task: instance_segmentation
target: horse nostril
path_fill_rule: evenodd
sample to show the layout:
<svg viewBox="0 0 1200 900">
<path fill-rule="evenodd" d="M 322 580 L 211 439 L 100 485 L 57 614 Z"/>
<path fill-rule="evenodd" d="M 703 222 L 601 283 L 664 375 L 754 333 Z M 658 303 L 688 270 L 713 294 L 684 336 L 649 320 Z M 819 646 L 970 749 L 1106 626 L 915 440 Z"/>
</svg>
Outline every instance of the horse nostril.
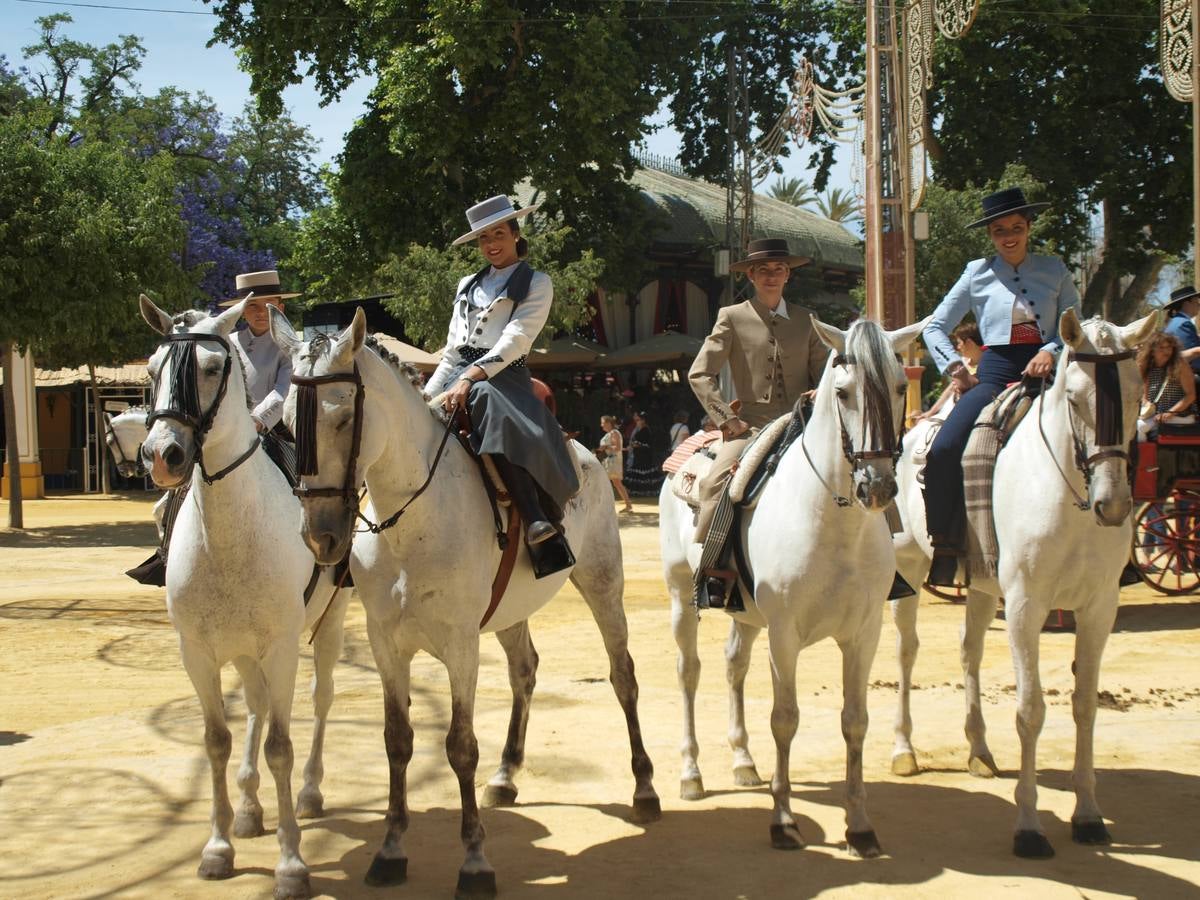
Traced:
<svg viewBox="0 0 1200 900">
<path fill-rule="evenodd" d="M 164 462 L 171 468 L 176 468 L 183 464 L 185 458 L 182 448 L 177 444 L 171 443 L 161 455 Z"/>
</svg>

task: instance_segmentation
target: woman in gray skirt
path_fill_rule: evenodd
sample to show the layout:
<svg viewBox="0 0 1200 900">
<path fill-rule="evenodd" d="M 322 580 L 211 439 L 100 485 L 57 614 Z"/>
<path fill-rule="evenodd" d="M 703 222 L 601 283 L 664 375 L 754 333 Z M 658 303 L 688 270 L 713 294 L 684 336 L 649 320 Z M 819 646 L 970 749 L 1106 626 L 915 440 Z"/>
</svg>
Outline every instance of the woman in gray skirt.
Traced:
<svg viewBox="0 0 1200 900">
<path fill-rule="evenodd" d="M 516 210 L 507 196 L 495 196 L 472 207 L 466 213 L 471 230 L 454 241 L 455 246 L 475 239 L 487 266 L 459 281 L 443 357 L 427 386 L 428 396 L 443 394 L 443 407 L 448 411 L 465 407 L 470 417 L 475 451 L 491 456 L 526 526 L 526 542 L 534 545 L 555 537 L 565 502 L 579 490 L 578 481 L 561 428 L 545 404 L 535 396 L 525 358 L 546 322 L 553 296 L 552 280 L 523 261 L 528 247 L 516 220 L 533 212 L 537 205 Z"/>
</svg>

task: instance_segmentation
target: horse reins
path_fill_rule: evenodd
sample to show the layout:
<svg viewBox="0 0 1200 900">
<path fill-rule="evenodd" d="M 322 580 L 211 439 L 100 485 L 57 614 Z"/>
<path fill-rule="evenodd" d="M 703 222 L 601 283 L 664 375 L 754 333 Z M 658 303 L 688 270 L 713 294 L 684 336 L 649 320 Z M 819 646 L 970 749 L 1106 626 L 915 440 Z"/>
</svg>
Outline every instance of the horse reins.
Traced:
<svg viewBox="0 0 1200 900">
<path fill-rule="evenodd" d="M 170 344 L 168 358 L 172 363 L 172 378 L 168 402 L 173 405 L 163 408 L 154 408 L 147 414 L 146 425 L 149 430 L 157 419 L 173 419 L 194 430 L 195 449 L 193 455 L 205 483 L 210 485 L 224 478 L 252 456 L 261 444 L 257 435 L 250 447 L 230 464 L 210 476 L 204 462 L 203 449 L 204 439 L 214 422 L 216 414 L 226 393 L 232 365 L 232 350 L 228 341 L 222 335 L 190 332 L 164 334 L 164 342 Z M 207 410 L 200 413 L 199 404 L 195 349 L 200 342 L 217 343 L 225 352 L 224 365 L 216 396 Z M 155 378 L 155 394 L 157 398 L 158 382 Z"/>
<path fill-rule="evenodd" d="M 857 469 L 859 463 L 875 459 L 891 458 L 894 466 L 898 461 L 902 453 L 903 437 L 906 431 L 906 425 L 902 427 L 899 436 L 895 434 L 894 423 L 892 430 L 895 445 L 893 449 L 855 450 L 839 406 L 835 404 L 838 416 L 843 456 L 850 463 L 852 470 Z M 820 482 L 832 496 L 837 506 L 843 508 L 851 506 L 853 502 L 850 498 L 840 494 L 827 482 L 815 465 L 809 453 L 804 439 L 807 429 L 802 403 L 797 403 L 794 412 L 799 417 L 801 424 L 800 446 L 810 467 Z M 834 359 L 833 366 L 853 365 L 854 359 L 839 354 Z"/>
<path fill-rule="evenodd" d="M 1122 422 L 1122 410 L 1119 373 L 1116 369 L 1117 362 L 1134 358 L 1136 350 L 1131 349 L 1111 354 L 1085 353 L 1072 350 L 1068 355 L 1068 363 L 1094 363 L 1097 367 L 1097 407 L 1096 420 L 1097 446 L 1102 447 L 1107 445 L 1110 449 L 1101 449 L 1089 456 L 1076 427 L 1070 404 L 1067 404 L 1068 425 L 1073 443 L 1075 468 L 1083 475 L 1086 488 L 1090 491 L 1093 466 L 1104 459 L 1115 458 L 1130 462 L 1128 451 L 1115 446 L 1121 441 Z M 1038 408 L 1038 422 L 1039 432 L 1055 466 L 1075 501 L 1075 506 L 1082 511 L 1090 510 L 1091 503 L 1075 490 L 1050 446 L 1043 424 L 1046 380 L 1043 376 Z"/>
<path fill-rule="evenodd" d="M 364 516 L 359 508 L 360 498 L 356 481 L 357 464 L 361 446 L 365 389 L 356 363 L 352 372 L 319 376 L 292 376 L 292 383 L 297 386 L 296 426 L 298 470 L 298 476 L 319 474 L 315 431 L 317 406 L 316 390 L 319 385 L 339 383 L 353 384 L 355 391 L 353 431 L 351 447 L 342 488 L 313 488 L 304 486 L 303 482 L 292 491 L 302 502 L 307 498 L 340 497 L 345 507 L 353 512 L 355 518 L 362 521 L 371 533 L 378 534 L 394 526 L 408 508 L 431 484 L 454 424 L 453 416 L 449 417 L 426 479 L 407 501 L 392 515 L 377 523 Z"/>
</svg>

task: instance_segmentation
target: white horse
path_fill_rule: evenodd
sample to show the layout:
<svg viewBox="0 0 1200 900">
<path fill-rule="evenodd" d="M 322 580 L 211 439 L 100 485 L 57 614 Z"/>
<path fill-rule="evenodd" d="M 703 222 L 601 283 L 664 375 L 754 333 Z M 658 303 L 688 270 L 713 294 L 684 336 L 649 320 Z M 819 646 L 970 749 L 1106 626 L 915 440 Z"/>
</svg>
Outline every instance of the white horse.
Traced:
<svg viewBox="0 0 1200 900">
<path fill-rule="evenodd" d="M 289 732 L 301 633 L 328 611 L 315 637 L 314 716 L 313 746 L 298 804 L 301 813 L 320 814 L 324 730 L 332 697 L 332 669 L 341 651 L 342 622 L 349 591 L 336 591 L 329 571 L 323 572 L 307 608 L 302 599 L 315 562 L 299 534 L 300 506 L 282 473 L 263 451 L 249 411 L 240 360 L 226 339 L 242 316 L 242 303 L 210 319 L 189 312 L 173 318 L 142 295 L 141 314 L 166 339 L 150 359 L 149 368 L 155 383 L 153 408 L 142 454 L 158 487 L 171 490 L 191 481 L 172 533 L 166 580 L 168 614 L 178 633 L 183 663 L 200 699 L 205 723 L 205 744 L 212 771 L 212 834 L 202 853 L 199 875 L 207 880 L 232 876 L 234 855 L 229 826 L 239 838 L 262 834 L 262 808 L 257 798 L 258 780 L 257 759 L 264 719 L 270 718 L 264 753 L 277 785 L 280 857 L 274 873 L 276 898 L 309 897 L 308 871 L 299 851 L 300 834 L 291 795 L 292 745 Z M 232 740 L 225 721 L 220 670 L 231 661 L 242 677 L 249 716 L 245 748 L 237 779 L 242 794 L 236 816 L 229 800 L 226 773 Z"/>
<path fill-rule="evenodd" d="M 999 598 L 1004 596 L 1010 646 L 1016 670 L 1018 708 L 1017 725 L 1022 747 L 1022 764 L 1016 795 L 1018 813 L 1014 852 L 1027 858 L 1054 855 L 1036 814 L 1036 742 L 1046 714 L 1038 673 L 1038 637 L 1049 612 L 1055 608 L 1074 610 L 1076 622 L 1074 716 L 1078 735 L 1074 779 L 1077 803 L 1072 820 L 1072 839 L 1082 843 L 1108 843 L 1109 837 L 1096 802 L 1092 747 L 1100 658 L 1116 615 L 1120 573 L 1129 555 L 1131 499 L 1124 452 L 1134 433 L 1142 385 L 1131 351 L 1158 326 L 1156 313 L 1121 328 L 1095 318 L 1081 325 L 1073 310 L 1063 314 L 1059 331 L 1069 350 L 1060 356 L 1054 380 L 1018 425 L 997 461 L 993 488 L 995 521 L 1000 553 L 996 578 L 972 577 L 961 644 L 967 704 L 966 733 L 971 746 L 968 770 L 977 775 L 996 774 L 996 766 L 987 747 L 980 698 L 979 672 L 986 632 Z M 898 468 L 904 534 L 897 537 L 897 565 L 913 584 L 924 580 L 932 553 L 913 456 L 926 441 L 930 423 L 921 422 L 905 438 L 905 452 Z M 916 597 L 896 602 L 902 677 L 892 769 L 900 774 L 916 773 L 907 698 L 916 651 Z M 1097 373 L 1102 367 L 1119 377 L 1119 397 L 1107 392 L 1120 409 L 1121 432 L 1107 435 L 1103 444 L 1097 442 Z"/>
<path fill-rule="evenodd" d="M 846 807 L 848 848 L 866 858 L 882 853 L 867 814 L 862 769 L 862 750 L 867 724 L 867 683 L 880 633 L 882 610 L 894 573 L 894 559 L 888 526 L 881 513 L 897 492 L 893 471 L 897 424 L 902 413 L 907 381 L 895 355 L 920 333 L 923 322 L 890 333 L 863 319 L 845 332 L 813 319 L 821 339 L 834 350 L 827 363 L 803 437 L 790 447 L 741 530 L 746 560 L 753 575 L 754 602 L 734 617 L 727 650 L 731 691 L 731 741 L 735 754 L 735 777 L 739 783 L 757 783 L 757 773 L 746 746 L 742 692 L 752 641 L 763 626 L 768 630 L 774 700 L 771 721 L 777 751 L 771 840 L 776 849 L 794 849 L 804 846 L 790 808 L 789 755 L 799 716 L 794 686 L 798 651 L 822 638 L 833 637 L 843 652 L 843 733 L 847 746 Z M 691 606 L 694 567 L 698 562 L 699 546 L 692 543 L 693 517 L 689 508 L 665 487 L 660 496 L 660 538 L 665 576 L 670 592 L 684 708 L 682 795 L 687 800 L 703 795 L 695 735 L 694 704 L 699 668 L 696 646 L 696 615 Z M 850 484 L 854 501 L 840 494 Z"/>
<path fill-rule="evenodd" d="M 332 340 L 299 341 L 282 316 L 272 313 L 271 330 L 277 344 L 292 356 L 294 376 L 285 414 L 298 430 L 300 457 L 305 457 L 305 428 L 311 427 L 319 472 L 303 478 L 304 496 L 304 538 L 321 561 L 339 558 L 352 538 L 361 483 L 368 485 L 367 517 L 389 516 L 395 526 L 357 535 L 352 571 L 367 614 L 368 633 L 384 690 L 385 741 L 391 773 L 386 835 L 366 877 L 369 884 L 398 884 L 406 878 L 407 858 L 402 838 L 408 825 L 406 770 L 413 751 L 413 731 L 409 721 L 410 663 L 417 650 L 426 650 L 446 665 L 451 690 L 451 722 L 445 749 L 460 786 L 465 860 L 458 879 L 459 896 L 492 896 L 495 892 L 495 873 L 484 854 L 484 835 L 473 783 L 479 756 L 473 722 L 481 631 L 495 632 L 506 653 L 514 698 L 509 730 L 500 766 L 489 782 L 485 803 L 512 803 L 518 791 L 512 779 L 523 762 L 525 731 L 538 661 L 525 620 L 557 593 L 569 577 L 566 570 L 536 581 L 525 551 L 520 552 L 507 589 L 493 616 L 483 624 L 501 554 L 493 529 L 493 515 L 475 463 L 455 440 L 438 456 L 447 428 L 428 408 L 419 388 L 365 345 L 365 317 L 359 309 L 351 326 Z M 610 660 L 610 680 L 626 716 L 635 778 L 634 818 L 642 822 L 660 817 L 660 804 L 652 785 L 652 764 L 643 747 L 636 707 L 638 689 L 627 645 L 621 546 L 608 478 L 592 455 L 575 443 L 570 445 L 582 467 L 581 492 L 565 506 L 565 533 L 578 559 L 569 576 L 586 601 L 600 629 Z M 297 383 L 317 378 L 311 411 L 297 418 Z"/>
<path fill-rule="evenodd" d="M 143 406 L 132 406 L 115 415 L 105 412 L 104 417 L 106 425 L 105 442 L 119 474 L 125 479 L 145 474 L 141 454 L 142 446 L 149 431 L 146 420 L 150 408 Z M 163 519 L 169 494 L 164 493 L 154 505 L 153 514 L 160 542 L 164 525 Z"/>
</svg>

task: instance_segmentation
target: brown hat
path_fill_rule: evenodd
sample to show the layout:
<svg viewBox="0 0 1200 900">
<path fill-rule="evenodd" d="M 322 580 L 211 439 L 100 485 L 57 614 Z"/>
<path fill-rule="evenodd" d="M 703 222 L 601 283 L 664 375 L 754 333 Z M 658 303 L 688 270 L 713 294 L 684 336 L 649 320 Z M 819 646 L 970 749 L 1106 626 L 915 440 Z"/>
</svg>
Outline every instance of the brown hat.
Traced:
<svg viewBox="0 0 1200 900">
<path fill-rule="evenodd" d="M 808 265 L 812 262 L 811 258 L 791 254 L 787 240 L 782 239 L 758 239 L 750 242 L 747 249 L 747 257 L 729 266 L 730 271 L 746 273 L 755 264 L 766 262 L 780 261 L 792 268 Z"/>
</svg>

